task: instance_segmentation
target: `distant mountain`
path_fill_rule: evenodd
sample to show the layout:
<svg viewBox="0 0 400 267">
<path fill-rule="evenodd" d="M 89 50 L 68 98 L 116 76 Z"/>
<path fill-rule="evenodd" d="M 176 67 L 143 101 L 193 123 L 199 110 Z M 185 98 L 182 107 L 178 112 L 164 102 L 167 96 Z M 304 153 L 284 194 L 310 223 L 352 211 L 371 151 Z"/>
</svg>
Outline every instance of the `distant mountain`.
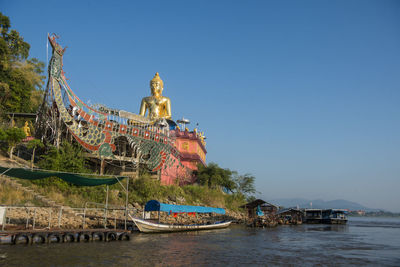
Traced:
<svg viewBox="0 0 400 267">
<path fill-rule="evenodd" d="M 371 211 L 379 211 L 376 209 L 372 209 L 364 206 L 358 203 L 340 199 L 336 200 L 325 201 L 321 199 L 312 200 L 301 198 L 285 198 L 283 199 L 278 199 L 268 200 L 268 202 L 272 203 L 279 206 L 290 207 L 294 207 L 298 206 L 301 208 L 310 208 L 331 209 L 329 208 L 338 209 L 360 210 Z M 311 205 L 312 202 L 312 207 Z"/>
</svg>

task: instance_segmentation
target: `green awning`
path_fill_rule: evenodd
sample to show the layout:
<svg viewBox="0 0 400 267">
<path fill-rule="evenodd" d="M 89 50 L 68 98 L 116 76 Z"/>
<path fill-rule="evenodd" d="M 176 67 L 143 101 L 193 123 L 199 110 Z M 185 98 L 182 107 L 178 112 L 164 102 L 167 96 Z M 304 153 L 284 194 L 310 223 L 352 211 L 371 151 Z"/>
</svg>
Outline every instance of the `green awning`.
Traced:
<svg viewBox="0 0 400 267">
<path fill-rule="evenodd" d="M 107 185 L 111 185 L 116 183 L 121 180 L 127 177 L 103 178 L 91 178 L 83 176 L 80 174 L 76 174 L 64 172 L 47 171 L 41 170 L 18 168 L 10 168 L 0 167 L 0 174 L 3 174 L 7 176 L 24 179 L 31 180 L 42 179 L 52 177 L 57 177 L 67 182 L 80 186 L 90 186 Z"/>
</svg>

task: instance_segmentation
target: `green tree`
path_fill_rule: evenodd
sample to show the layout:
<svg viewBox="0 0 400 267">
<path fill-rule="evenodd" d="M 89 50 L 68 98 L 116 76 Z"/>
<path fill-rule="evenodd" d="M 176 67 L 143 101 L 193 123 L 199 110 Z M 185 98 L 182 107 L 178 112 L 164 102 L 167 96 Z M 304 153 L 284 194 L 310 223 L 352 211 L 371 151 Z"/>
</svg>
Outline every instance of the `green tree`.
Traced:
<svg viewBox="0 0 400 267">
<path fill-rule="evenodd" d="M 7 145 L 6 138 L 7 140 L 7 136 L 5 132 L 1 127 L 0 129 L 0 149 L 2 150 L 6 150 Z"/>
<path fill-rule="evenodd" d="M 252 196 L 247 197 L 246 200 L 248 203 L 251 202 L 255 201 L 256 199 L 256 197 L 252 195 Z"/>
<path fill-rule="evenodd" d="M 254 186 L 255 178 L 253 175 L 249 174 L 240 175 L 236 174 L 234 178 L 233 178 L 236 184 L 236 186 L 237 192 L 242 194 L 248 196 L 252 194 L 256 193 L 255 184 Z"/>
<path fill-rule="evenodd" d="M 6 135 L 5 131 L 1 128 L 0 129 L 0 142 L 3 141 L 5 141 L 7 136 Z"/>
<path fill-rule="evenodd" d="M 0 72 L 0 111 L 28 112 L 32 112 L 36 111 L 39 105 L 42 93 L 41 89 L 44 83 L 45 76 L 43 76 L 44 64 L 36 59 L 28 59 L 30 46 L 16 30 L 10 30 L 10 20 L 0 12 Z"/>
<path fill-rule="evenodd" d="M 146 174 L 137 179 L 134 180 L 132 185 L 128 186 L 130 187 L 130 195 L 131 195 L 130 199 L 137 201 L 138 201 L 142 204 L 143 204 L 152 199 L 162 199 L 163 195 L 162 188 L 159 181 L 151 178 L 150 175 Z"/>
<path fill-rule="evenodd" d="M 33 166 L 35 158 L 35 153 L 37 148 L 44 148 L 44 144 L 38 139 L 32 139 L 34 140 L 30 140 L 27 145 L 28 148 L 34 150 L 32 151 L 31 162 L 31 168 L 33 168 Z"/>
<path fill-rule="evenodd" d="M 26 138 L 26 136 L 23 130 L 19 128 L 7 128 L 5 132 L 6 136 L 6 140 L 8 144 L 9 152 L 9 156 L 12 160 L 13 156 L 13 152 L 16 145 L 22 141 L 22 139 Z"/>
<path fill-rule="evenodd" d="M 235 182 L 232 180 L 232 176 L 233 172 L 231 170 L 222 168 L 218 166 L 219 165 L 215 163 L 211 163 L 207 166 L 199 165 L 197 170 L 195 174 L 197 177 L 197 181 L 202 185 L 208 186 L 210 188 L 214 188 L 218 186 L 223 187 L 229 191 L 233 192 L 236 186 Z"/>
<path fill-rule="evenodd" d="M 56 147 L 51 147 L 50 149 L 42 158 L 38 163 L 39 167 L 45 169 L 51 170 L 71 172 L 78 173 L 89 173 L 90 171 L 86 165 L 86 161 L 83 150 L 79 146 L 64 142 L 58 150 Z"/>
</svg>

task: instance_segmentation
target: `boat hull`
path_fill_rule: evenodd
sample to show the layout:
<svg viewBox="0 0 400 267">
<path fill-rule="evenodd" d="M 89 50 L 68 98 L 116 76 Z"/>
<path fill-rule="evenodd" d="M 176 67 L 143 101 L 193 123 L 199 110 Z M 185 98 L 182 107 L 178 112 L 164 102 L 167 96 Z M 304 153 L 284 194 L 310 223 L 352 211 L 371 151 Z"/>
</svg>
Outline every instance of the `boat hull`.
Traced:
<svg viewBox="0 0 400 267">
<path fill-rule="evenodd" d="M 152 233 L 171 232 L 190 231 L 205 230 L 218 229 L 227 228 L 231 223 L 231 221 L 212 224 L 200 225 L 174 225 L 162 224 L 150 222 L 140 219 L 131 217 L 131 218 L 134 222 L 138 228 L 140 232 L 147 233 Z"/>
</svg>

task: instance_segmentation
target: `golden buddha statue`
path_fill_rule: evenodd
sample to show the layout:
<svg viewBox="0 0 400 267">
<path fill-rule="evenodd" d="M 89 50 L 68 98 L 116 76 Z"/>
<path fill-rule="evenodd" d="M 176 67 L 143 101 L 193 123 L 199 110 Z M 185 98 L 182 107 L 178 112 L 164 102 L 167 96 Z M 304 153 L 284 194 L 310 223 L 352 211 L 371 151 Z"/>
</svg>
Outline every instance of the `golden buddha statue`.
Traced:
<svg viewBox="0 0 400 267">
<path fill-rule="evenodd" d="M 151 81 L 150 80 L 150 84 L 151 92 L 152 96 L 144 97 L 141 102 L 140 113 L 138 114 L 145 117 L 147 110 L 149 115 L 147 115 L 150 119 L 152 121 L 163 118 L 167 119 L 171 119 L 171 102 L 169 98 L 162 96 L 163 86 L 163 82 L 160 77 L 157 72 Z"/>
<path fill-rule="evenodd" d="M 23 128 L 24 134 L 25 132 L 26 137 L 30 137 L 31 136 L 31 132 L 30 128 L 28 124 L 28 120 L 27 122 L 26 120 L 25 125 Z"/>
</svg>

